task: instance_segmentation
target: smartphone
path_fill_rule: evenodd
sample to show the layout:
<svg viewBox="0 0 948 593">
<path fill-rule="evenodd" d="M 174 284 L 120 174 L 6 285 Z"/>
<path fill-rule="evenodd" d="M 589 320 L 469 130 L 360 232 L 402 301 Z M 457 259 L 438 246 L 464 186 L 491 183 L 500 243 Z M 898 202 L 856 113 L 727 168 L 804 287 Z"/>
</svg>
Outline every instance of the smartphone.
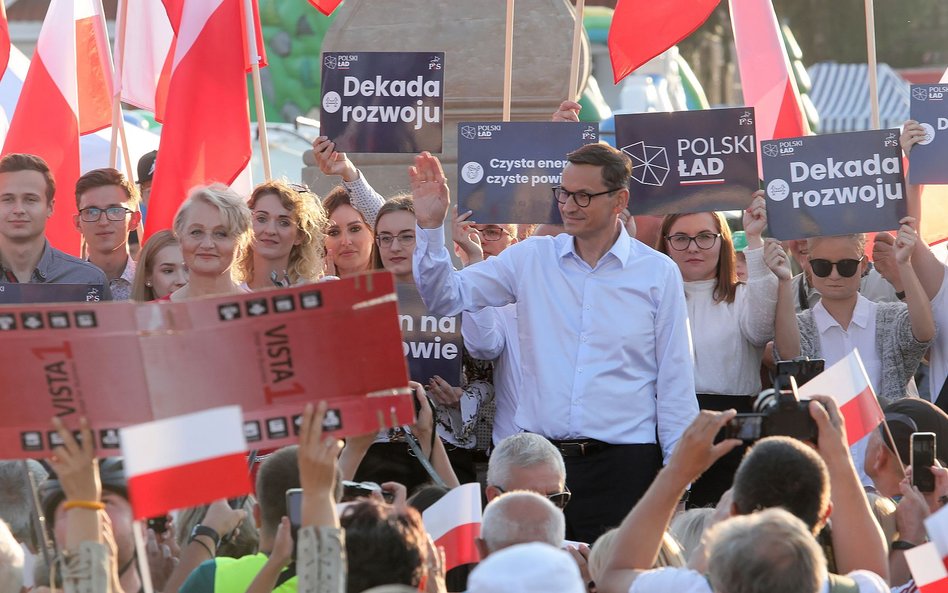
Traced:
<svg viewBox="0 0 948 593">
<path fill-rule="evenodd" d="M 723 439 L 739 439 L 746 443 L 751 443 L 760 440 L 763 415 L 758 413 L 751 413 L 749 414 L 738 414 L 725 425 L 723 429 Z"/>
<path fill-rule="evenodd" d="M 286 502 L 287 514 L 294 532 L 300 527 L 301 521 L 301 503 L 303 490 L 300 488 L 294 488 L 286 491 Z"/>
<path fill-rule="evenodd" d="M 382 488 L 377 483 L 371 482 L 358 482 L 343 480 L 343 493 L 342 502 L 352 501 L 361 498 L 371 497 L 375 492 L 382 493 Z"/>
<path fill-rule="evenodd" d="M 164 534 L 167 530 L 167 525 L 170 519 L 168 515 L 158 517 L 148 518 L 146 522 L 147 528 L 151 529 L 157 534 Z"/>
<path fill-rule="evenodd" d="M 911 460 L 913 483 L 921 492 L 933 492 L 935 488 L 935 479 L 931 467 L 935 466 L 936 435 L 931 432 L 916 432 L 911 435 Z"/>
</svg>

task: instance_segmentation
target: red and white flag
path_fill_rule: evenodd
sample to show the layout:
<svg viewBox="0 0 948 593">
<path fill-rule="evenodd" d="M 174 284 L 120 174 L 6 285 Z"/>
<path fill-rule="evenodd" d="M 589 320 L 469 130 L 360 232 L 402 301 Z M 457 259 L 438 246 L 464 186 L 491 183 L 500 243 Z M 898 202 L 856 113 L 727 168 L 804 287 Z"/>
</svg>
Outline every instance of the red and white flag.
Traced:
<svg viewBox="0 0 948 593">
<path fill-rule="evenodd" d="M 116 89 L 120 93 L 123 101 L 154 113 L 157 109 L 156 93 L 160 86 L 167 87 L 170 70 L 169 54 L 175 35 L 162 0 L 120 0 L 117 26 L 118 32 L 114 53 L 116 69 L 115 73 Z"/>
<path fill-rule="evenodd" d="M 342 0 L 309 0 L 312 5 L 318 10 L 327 16 L 331 15 L 334 10 L 341 4 Z"/>
<path fill-rule="evenodd" d="M 464 564 L 476 563 L 480 560 L 474 540 L 479 537 L 482 516 L 480 483 L 463 484 L 453 489 L 423 513 L 423 521 L 426 529 L 436 546 L 445 548 L 445 571 Z"/>
<path fill-rule="evenodd" d="M 930 542 L 905 551 L 905 559 L 914 580 L 919 593 L 948 593 L 948 571 L 934 544 Z"/>
<path fill-rule="evenodd" d="M 798 90 L 771 0 L 729 0 L 731 18 L 745 105 L 755 107 L 757 138 L 758 142 L 767 140 L 808 135 L 810 131 L 802 106 Z"/>
<path fill-rule="evenodd" d="M 120 429 L 120 437 L 130 500 L 136 520 L 162 515 L 171 510 L 199 505 L 223 498 L 232 498 L 252 492 L 246 458 L 247 443 L 244 436 L 242 412 L 240 406 L 228 406 L 132 426 Z"/>
<path fill-rule="evenodd" d="M 608 36 L 608 47 L 616 84 L 639 67 L 691 34 L 705 22 L 720 0 L 618 0 L 613 16 Z"/>
<path fill-rule="evenodd" d="M 9 31 L 9 25 L 3 0 L 0 0 L 0 79 L 6 71 L 8 65 L 11 51 L 11 41 Z"/>
<path fill-rule="evenodd" d="M 47 224 L 46 235 L 55 247 L 75 255 L 79 255 L 80 235 L 75 229 L 72 218 L 75 213 L 74 186 L 81 172 L 79 136 L 103 129 L 111 124 L 111 80 L 108 61 L 108 40 L 100 15 L 101 7 L 98 0 L 52 0 L 37 41 L 37 46 L 4 142 L 3 153 L 30 153 L 42 157 L 51 168 L 57 187 L 54 214 Z"/>
<path fill-rule="evenodd" d="M 948 568 L 948 507 L 944 507 L 925 519 L 925 526 L 929 536 L 929 540 L 935 547 L 939 555 L 945 562 Z"/>
<path fill-rule="evenodd" d="M 851 446 L 867 435 L 883 421 L 884 416 L 873 390 L 858 352 L 855 348 L 849 355 L 826 369 L 799 389 L 799 395 L 802 400 L 817 395 L 825 395 L 833 398 L 837 403 L 844 418 L 848 441 Z"/>
<path fill-rule="evenodd" d="M 163 126 L 145 229 L 146 238 L 157 231 L 171 227 L 174 215 L 192 187 L 215 182 L 231 184 L 251 161 L 251 143 L 243 38 L 245 34 L 242 3 L 236 0 L 164 0 L 172 27 L 177 32 L 167 96 L 163 116 Z"/>
</svg>

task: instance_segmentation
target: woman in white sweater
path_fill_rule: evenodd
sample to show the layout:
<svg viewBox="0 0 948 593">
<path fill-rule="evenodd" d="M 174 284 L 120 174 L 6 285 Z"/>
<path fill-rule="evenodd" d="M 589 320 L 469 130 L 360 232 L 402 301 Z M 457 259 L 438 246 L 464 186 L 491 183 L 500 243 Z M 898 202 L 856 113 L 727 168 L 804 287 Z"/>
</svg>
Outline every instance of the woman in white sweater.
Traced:
<svg viewBox="0 0 948 593">
<path fill-rule="evenodd" d="M 760 390 L 760 366 L 764 348 L 773 337 L 777 294 L 777 279 L 764 261 L 762 234 L 767 225 L 765 202 L 759 191 L 744 214 L 743 221 L 747 242 L 745 252 L 748 279 L 746 283 L 739 282 L 736 273 L 736 257 L 730 230 L 722 214 L 715 212 L 667 215 L 664 220 L 656 249 L 674 259 L 683 276 L 692 339 L 695 385 L 701 409 L 723 410 L 734 408 L 739 412 L 752 412 L 754 399 Z M 692 488 L 692 500 L 699 505 L 714 502 L 728 488 L 741 452 L 737 452 L 717 465 Z"/>
</svg>

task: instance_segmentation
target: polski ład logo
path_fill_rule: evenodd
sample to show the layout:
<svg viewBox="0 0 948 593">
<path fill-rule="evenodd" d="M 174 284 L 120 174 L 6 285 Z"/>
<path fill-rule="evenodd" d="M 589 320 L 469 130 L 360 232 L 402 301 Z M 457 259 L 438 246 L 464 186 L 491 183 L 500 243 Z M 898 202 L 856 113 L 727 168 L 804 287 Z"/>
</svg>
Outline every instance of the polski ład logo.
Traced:
<svg viewBox="0 0 948 593">
<path fill-rule="evenodd" d="M 632 159 L 632 178 L 640 184 L 654 186 L 663 186 L 670 169 L 666 149 L 663 147 L 646 145 L 643 140 L 620 149 Z"/>
<path fill-rule="evenodd" d="M 472 140 L 476 138 L 477 134 L 475 126 L 466 125 L 461 127 L 461 131 L 460 132 L 462 136 L 467 139 Z"/>
<path fill-rule="evenodd" d="M 928 97 L 928 90 L 923 87 L 919 87 L 912 90 L 912 94 L 913 98 L 919 101 L 927 101 Z"/>
<path fill-rule="evenodd" d="M 766 156 L 771 157 L 777 157 L 779 153 L 778 145 L 774 144 L 767 144 L 762 147 L 762 151 Z"/>
<path fill-rule="evenodd" d="M 328 55 L 324 57 L 324 64 L 326 68 L 331 69 L 337 69 L 337 57 L 333 55 Z"/>
</svg>

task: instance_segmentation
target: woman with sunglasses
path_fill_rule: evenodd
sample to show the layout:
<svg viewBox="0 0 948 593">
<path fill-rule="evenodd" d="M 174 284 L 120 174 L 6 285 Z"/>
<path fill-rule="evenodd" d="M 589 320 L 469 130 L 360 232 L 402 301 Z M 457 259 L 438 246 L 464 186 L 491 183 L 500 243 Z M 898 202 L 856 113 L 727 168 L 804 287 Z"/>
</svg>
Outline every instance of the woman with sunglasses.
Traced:
<svg viewBox="0 0 948 593">
<path fill-rule="evenodd" d="M 247 204 L 253 213 L 253 225 L 254 239 L 250 246 L 241 256 L 235 267 L 235 276 L 253 291 L 278 286 L 288 286 L 317 281 L 323 273 L 324 230 L 327 224 L 326 216 L 317 196 L 298 186 L 299 190 L 287 183 L 280 181 L 272 181 L 256 186 Z"/>
<path fill-rule="evenodd" d="M 814 284 L 821 295 L 820 303 L 794 317 L 788 263 L 781 264 L 775 271 L 780 280 L 775 346 L 775 356 L 786 360 L 800 355 L 824 359 L 828 367 L 845 357 L 854 349 L 858 349 L 871 384 L 883 404 L 903 398 L 921 359 L 935 335 L 935 327 L 929 301 L 913 267 L 911 259 L 917 240 L 914 218 L 906 217 L 901 220 L 893 254 L 901 276 L 905 296 L 904 303 L 876 303 L 859 294 L 860 279 L 868 263 L 865 252 L 866 239 L 864 234 L 812 238 L 807 240 L 808 256 Z"/>
<path fill-rule="evenodd" d="M 744 214 L 743 223 L 746 242 L 745 254 L 748 277 L 746 284 L 737 279 L 736 256 L 731 232 L 723 215 L 718 212 L 667 215 L 663 220 L 656 249 L 670 257 L 682 273 L 692 339 L 695 388 L 700 408 L 719 411 L 733 408 L 740 412 L 752 412 L 755 399 L 761 388 L 760 367 L 765 346 L 772 339 L 777 298 L 777 279 L 765 263 L 762 234 L 767 224 L 764 197 L 758 192 Z M 730 485 L 742 453 L 736 450 L 716 464 L 692 487 L 689 504 L 699 506 L 715 503 Z"/>
</svg>

